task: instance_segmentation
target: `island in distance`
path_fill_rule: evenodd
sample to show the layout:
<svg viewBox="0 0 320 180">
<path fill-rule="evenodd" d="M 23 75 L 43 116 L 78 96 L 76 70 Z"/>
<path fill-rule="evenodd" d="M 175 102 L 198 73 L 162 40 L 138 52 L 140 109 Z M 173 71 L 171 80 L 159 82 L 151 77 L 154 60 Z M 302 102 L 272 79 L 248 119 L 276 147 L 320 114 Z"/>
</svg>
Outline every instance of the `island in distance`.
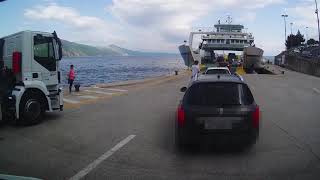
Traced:
<svg viewBox="0 0 320 180">
<path fill-rule="evenodd" d="M 116 45 L 110 45 L 106 47 L 98 47 L 71 42 L 66 40 L 62 40 L 63 54 L 64 57 L 75 57 L 96 56 L 170 56 L 177 55 L 179 54 L 171 53 L 153 52 L 149 52 L 135 51 L 123 48 Z"/>
</svg>

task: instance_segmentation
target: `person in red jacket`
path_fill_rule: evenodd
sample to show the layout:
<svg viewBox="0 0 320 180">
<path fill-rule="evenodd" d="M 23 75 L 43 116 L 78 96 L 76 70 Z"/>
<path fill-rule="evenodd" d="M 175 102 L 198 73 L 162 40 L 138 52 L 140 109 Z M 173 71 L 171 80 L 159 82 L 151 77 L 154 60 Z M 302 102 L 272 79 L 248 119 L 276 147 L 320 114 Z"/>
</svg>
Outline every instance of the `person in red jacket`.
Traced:
<svg viewBox="0 0 320 180">
<path fill-rule="evenodd" d="M 74 66 L 72 65 L 70 65 L 70 70 L 68 74 L 68 79 L 69 89 L 69 93 L 73 92 L 72 91 L 72 86 L 75 79 L 75 75 Z"/>
</svg>

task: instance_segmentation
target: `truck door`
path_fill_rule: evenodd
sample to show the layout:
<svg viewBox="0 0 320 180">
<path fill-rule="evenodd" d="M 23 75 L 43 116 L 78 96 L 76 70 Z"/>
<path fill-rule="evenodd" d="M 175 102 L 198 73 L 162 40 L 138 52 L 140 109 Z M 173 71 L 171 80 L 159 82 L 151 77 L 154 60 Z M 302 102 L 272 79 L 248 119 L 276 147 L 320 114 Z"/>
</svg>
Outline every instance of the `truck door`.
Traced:
<svg viewBox="0 0 320 180">
<path fill-rule="evenodd" d="M 3 49 L 4 45 L 4 41 L 5 43 L 4 39 L 0 39 L 0 70 L 2 70 L 4 66 L 4 62 L 3 57 L 4 51 L 3 53 L 4 49 L 3 51 L 4 47 Z"/>
<path fill-rule="evenodd" d="M 0 39 L 0 103 L 1 105 L 2 97 L 4 95 L 5 89 L 4 91 L 5 87 L 4 89 L 5 84 L 4 75 L 5 71 L 4 73 L 4 65 L 3 56 L 4 39 Z M 1 108 L 0 110 L 1 111 Z M 1 112 L 0 113 L 1 115 Z"/>
<path fill-rule="evenodd" d="M 52 37 L 48 37 L 38 34 L 33 37 L 34 42 L 34 46 L 33 51 L 34 59 L 37 63 L 32 66 L 33 74 L 32 73 L 33 79 L 34 80 L 39 80 L 43 81 L 46 85 L 54 85 L 58 84 L 57 66 L 57 62 L 55 56 L 54 46 Z"/>
</svg>

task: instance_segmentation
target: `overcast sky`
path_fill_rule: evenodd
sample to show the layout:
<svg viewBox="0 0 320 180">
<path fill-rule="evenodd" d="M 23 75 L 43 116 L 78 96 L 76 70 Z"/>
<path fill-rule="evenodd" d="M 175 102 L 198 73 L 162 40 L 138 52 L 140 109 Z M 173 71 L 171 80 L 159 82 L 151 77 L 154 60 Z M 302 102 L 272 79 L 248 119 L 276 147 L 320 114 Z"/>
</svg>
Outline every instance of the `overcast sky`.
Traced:
<svg viewBox="0 0 320 180">
<path fill-rule="evenodd" d="M 52 31 L 56 30 L 63 39 L 86 44 L 98 46 L 107 46 L 110 44 L 115 44 L 127 48 L 137 50 L 171 52 L 177 52 L 177 48 L 184 40 L 188 38 L 190 30 L 194 27 L 202 27 L 213 26 L 219 19 L 224 20 L 229 13 L 233 18 L 233 22 L 243 24 L 255 37 L 255 44 L 265 50 L 265 55 L 275 55 L 284 49 L 284 22 L 280 15 L 285 12 L 289 15 L 287 27 L 290 34 L 291 32 L 290 23 L 293 22 L 293 30 L 295 34 L 299 28 L 302 34 L 306 35 L 306 27 L 308 27 L 308 38 L 317 38 L 317 30 L 314 0 L 90 0 L 83 1 L 77 0 L 8 0 L 0 3 L 0 37 L 22 30 Z"/>
</svg>

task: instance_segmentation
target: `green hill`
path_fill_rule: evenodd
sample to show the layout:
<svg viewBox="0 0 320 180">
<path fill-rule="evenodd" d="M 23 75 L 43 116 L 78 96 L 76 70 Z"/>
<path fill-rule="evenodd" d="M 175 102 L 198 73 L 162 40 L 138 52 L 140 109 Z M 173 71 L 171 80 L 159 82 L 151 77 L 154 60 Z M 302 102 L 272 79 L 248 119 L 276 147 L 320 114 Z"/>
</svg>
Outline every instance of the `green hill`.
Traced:
<svg viewBox="0 0 320 180">
<path fill-rule="evenodd" d="M 87 45 L 80 44 L 63 40 L 62 43 L 63 51 L 63 55 L 67 57 L 87 56 L 113 56 L 120 55 L 120 54 L 110 49 L 106 48 L 100 48 Z"/>
<path fill-rule="evenodd" d="M 81 44 L 68 41 L 64 40 L 62 40 L 63 54 L 64 57 L 70 57 L 91 56 L 162 56 L 175 55 L 177 54 L 170 53 L 166 53 L 148 52 L 144 52 L 129 50 L 115 45 L 111 45 L 107 47 L 98 47 Z"/>
</svg>

